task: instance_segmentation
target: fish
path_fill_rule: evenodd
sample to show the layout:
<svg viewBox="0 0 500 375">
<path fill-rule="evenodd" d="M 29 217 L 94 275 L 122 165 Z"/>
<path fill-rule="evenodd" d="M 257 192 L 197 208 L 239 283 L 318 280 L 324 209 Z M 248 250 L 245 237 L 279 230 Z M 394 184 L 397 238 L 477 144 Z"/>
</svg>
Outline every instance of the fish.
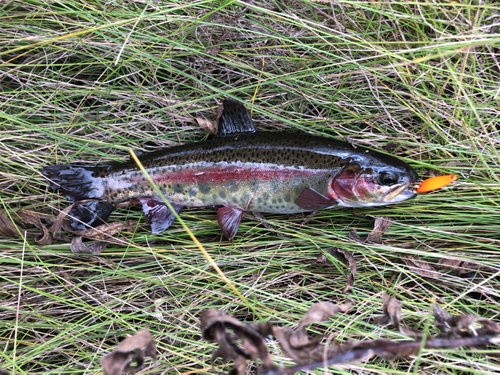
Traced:
<svg viewBox="0 0 500 375">
<path fill-rule="evenodd" d="M 400 203 L 416 196 L 415 184 L 419 177 L 412 167 L 396 157 L 339 140 L 307 134 L 276 132 L 258 132 L 244 104 L 229 97 L 223 101 L 223 110 L 218 122 L 217 134 L 208 140 L 165 148 L 139 156 L 139 160 L 177 214 L 185 207 L 217 206 L 217 220 L 225 237 L 232 241 L 239 228 L 244 212 L 249 211 L 267 213 L 288 214 L 344 207 L 372 207 Z M 54 190 L 59 190 L 70 202 L 78 202 L 70 212 L 70 223 L 74 229 L 81 230 L 103 224 L 118 204 L 132 200 L 139 202 L 154 234 L 165 231 L 175 220 L 175 216 L 161 199 L 133 160 L 126 162 L 97 165 L 75 164 L 57 164 L 45 166 L 41 171 Z"/>
</svg>

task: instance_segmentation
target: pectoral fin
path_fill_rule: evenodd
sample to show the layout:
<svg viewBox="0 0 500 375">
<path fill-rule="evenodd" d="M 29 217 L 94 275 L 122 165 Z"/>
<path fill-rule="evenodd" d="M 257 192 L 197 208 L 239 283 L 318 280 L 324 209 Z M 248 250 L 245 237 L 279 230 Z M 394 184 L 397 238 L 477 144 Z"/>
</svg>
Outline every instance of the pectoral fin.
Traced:
<svg viewBox="0 0 500 375">
<path fill-rule="evenodd" d="M 175 219 L 175 216 L 169 208 L 162 202 L 150 197 L 139 197 L 138 199 L 142 205 L 143 211 L 148 218 L 151 225 L 152 233 L 156 234 L 160 233 L 166 229 L 172 224 Z M 173 204 L 171 205 L 178 214 L 184 206 Z"/>
<path fill-rule="evenodd" d="M 234 237 L 238 230 L 244 211 L 238 208 L 229 206 L 219 208 L 217 212 L 217 216 L 218 222 L 220 226 L 225 237 L 227 237 L 230 241 Z"/>
<path fill-rule="evenodd" d="M 304 209 L 313 210 L 329 208 L 338 204 L 335 200 L 327 197 L 321 194 L 310 188 L 305 188 L 302 192 L 299 197 L 295 200 L 295 204 Z"/>
</svg>

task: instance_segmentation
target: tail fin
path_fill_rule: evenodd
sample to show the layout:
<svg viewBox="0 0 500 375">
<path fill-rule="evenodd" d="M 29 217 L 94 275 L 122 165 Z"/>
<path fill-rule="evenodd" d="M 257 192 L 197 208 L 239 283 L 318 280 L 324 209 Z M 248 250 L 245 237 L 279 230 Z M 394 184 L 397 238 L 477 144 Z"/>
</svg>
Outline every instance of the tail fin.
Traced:
<svg viewBox="0 0 500 375">
<path fill-rule="evenodd" d="M 99 174 L 103 172 L 105 167 L 97 166 L 88 166 L 72 164 L 64 165 L 58 164 L 46 166 L 42 169 L 42 173 L 51 184 L 52 190 L 59 190 L 71 201 L 76 201 L 85 199 L 98 198 L 102 197 L 104 190 Z"/>
<path fill-rule="evenodd" d="M 70 225 L 76 230 L 84 230 L 104 224 L 107 219 L 115 207 L 111 204 L 106 202 L 92 201 L 73 206 L 69 213 L 70 221 Z"/>
<path fill-rule="evenodd" d="M 98 199 L 102 197 L 104 193 L 104 188 L 101 177 L 106 170 L 108 166 L 88 166 L 82 165 L 70 164 L 68 165 L 50 165 L 43 168 L 42 173 L 50 183 L 53 190 L 59 190 L 71 201 L 77 201 L 89 199 Z M 113 210 L 114 206 L 105 202 L 93 201 L 76 205 L 69 213 L 70 219 L 70 223 L 75 230 L 83 230 L 103 224 Z"/>
</svg>

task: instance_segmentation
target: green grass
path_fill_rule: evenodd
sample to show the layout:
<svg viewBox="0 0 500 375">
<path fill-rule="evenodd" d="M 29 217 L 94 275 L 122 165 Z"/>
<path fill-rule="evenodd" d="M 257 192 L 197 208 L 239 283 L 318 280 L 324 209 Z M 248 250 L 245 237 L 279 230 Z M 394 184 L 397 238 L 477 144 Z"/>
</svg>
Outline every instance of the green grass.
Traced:
<svg viewBox="0 0 500 375">
<path fill-rule="evenodd" d="M 405 323 L 434 333 L 430 303 L 437 300 L 452 314 L 470 313 L 499 321 L 500 304 L 500 196 L 500 54 L 499 6 L 494 0 L 457 2 L 257 1 L 84 2 L 69 0 L 57 2 L 27 0 L 2 2 L 0 10 L 0 205 L 7 210 L 22 208 L 54 215 L 68 205 L 65 199 L 50 191 L 39 170 L 46 164 L 80 162 L 101 163 L 128 159 L 128 148 L 145 151 L 203 139 L 207 135 L 193 119 L 197 116 L 214 119 L 218 103 L 227 95 L 247 103 L 257 128 L 267 131 L 305 132 L 343 139 L 397 155 L 417 169 L 422 177 L 435 173 L 456 173 L 460 179 L 451 187 L 396 206 L 358 210 L 360 214 L 390 217 L 394 222 L 379 244 L 358 244 L 348 237 L 352 229 L 365 236 L 374 225 L 371 217 L 359 218 L 344 210 L 321 211 L 311 218 L 265 215 L 272 231 L 248 213 L 233 244 L 221 238 L 214 210 L 190 209 L 180 214 L 228 278 L 250 302 L 263 319 L 286 325 L 295 325 L 312 303 L 354 301 L 353 308 L 318 328 L 334 339 L 402 338 L 399 333 L 376 326 L 374 317 L 382 315 L 381 295 L 384 290 L 402 300 Z M 0 238 L 0 367 L 14 373 L 88 374 L 100 372 L 100 359 L 128 334 L 147 326 L 158 341 L 159 366 L 143 373 L 202 373 L 208 371 L 213 345 L 200 339 L 199 312 L 208 307 L 217 307 L 250 322 L 257 319 L 211 267 L 178 222 L 161 235 L 152 235 L 139 209 L 117 209 L 110 221 L 141 220 L 136 232 L 118 234 L 128 246 L 109 245 L 100 256 L 72 254 L 67 241 L 41 247 L 32 239 Z M 425 351 L 420 357 L 387 361 L 377 359 L 342 370 L 331 368 L 332 373 L 432 373 L 451 374 L 500 372 L 499 349 L 494 347 L 483 350 Z M 415 254 L 434 265 L 444 257 L 473 262 L 472 272 L 464 275 L 452 269 L 439 269 L 439 279 L 425 278 L 406 266 L 401 256 Z M 347 295 L 341 293 L 350 270 L 341 262 L 323 268 L 314 261 L 331 247 L 354 251 L 359 266 L 354 287 Z M 276 363 L 291 364 L 274 345 L 269 348 Z M 216 57 L 208 54 L 207 47 L 221 47 Z"/>
</svg>

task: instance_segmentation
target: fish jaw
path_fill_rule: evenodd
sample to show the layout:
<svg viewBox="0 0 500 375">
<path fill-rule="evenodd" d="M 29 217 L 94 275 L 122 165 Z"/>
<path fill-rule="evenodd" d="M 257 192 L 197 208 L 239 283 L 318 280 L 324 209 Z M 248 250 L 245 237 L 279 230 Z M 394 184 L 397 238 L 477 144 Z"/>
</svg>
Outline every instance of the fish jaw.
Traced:
<svg viewBox="0 0 500 375">
<path fill-rule="evenodd" d="M 402 184 L 397 186 L 390 192 L 384 196 L 383 201 L 386 204 L 396 204 L 416 197 L 417 193 L 415 193 L 410 185 Z"/>
</svg>

